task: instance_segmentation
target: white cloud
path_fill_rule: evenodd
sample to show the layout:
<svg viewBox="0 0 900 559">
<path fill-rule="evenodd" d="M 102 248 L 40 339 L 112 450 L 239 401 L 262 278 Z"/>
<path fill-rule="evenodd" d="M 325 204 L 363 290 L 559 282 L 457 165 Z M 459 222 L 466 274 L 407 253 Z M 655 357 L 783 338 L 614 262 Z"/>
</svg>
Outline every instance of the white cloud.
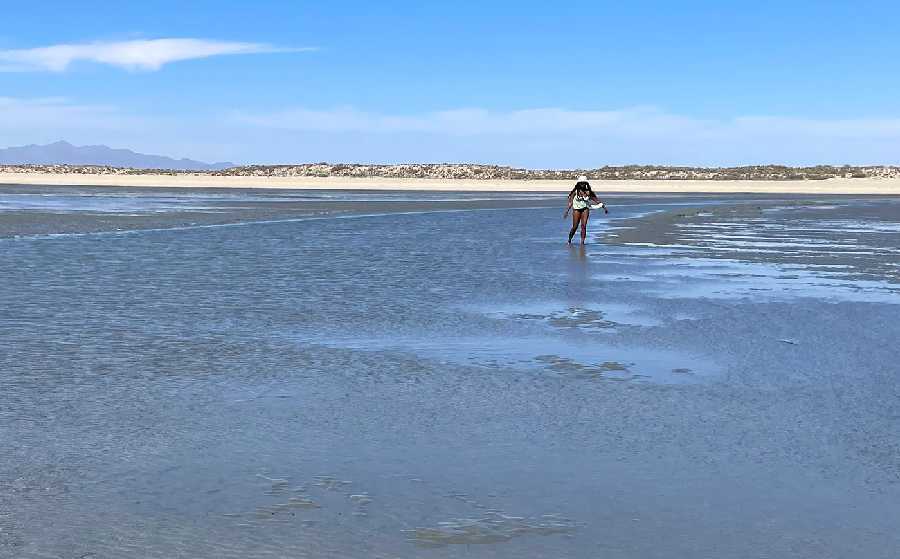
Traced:
<svg viewBox="0 0 900 559">
<path fill-rule="evenodd" d="M 783 117 L 739 117 L 727 119 L 703 119 L 669 113 L 653 107 L 635 107 L 609 111 L 571 110 L 560 108 L 542 108 L 508 111 L 491 111 L 473 108 L 431 112 L 414 115 L 396 115 L 366 112 L 349 107 L 318 110 L 299 108 L 266 113 L 233 112 L 232 121 L 244 124 L 283 130 L 330 132 L 391 133 L 424 132 L 451 135 L 477 136 L 482 135 L 524 135 L 551 136 L 561 134 L 581 136 L 595 136 L 606 134 L 627 137 L 663 137 L 687 136 L 711 139 L 725 137 L 767 135 L 850 137 L 900 137 L 900 118 L 874 119 L 806 119 Z"/>
<path fill-rule="evenodd" d="M 348 107 L 334 109 L 314 110 L 299 108 L 267 113 L 253 113 L 237 112 L 231 115 L 234 122 L 255 126 L 286 130 L 328 132 L 388 133 L 424 133 L 457 136 L 491 136 L 500 135 L 546 137 L 550 136 L 589 137 L 607 134 L 625 137 L 667 136 L 688 133 L 696 135 L 710 134 L 721 128 L 725 123 L 670 114 L 653 107 L 637 107 L 605 111 L 556 108 L 539 108 L 509 111 L 491 111 L 475 108 L 466 108 L 431 112 L 414 115 L 396 115 L 364 112 Z"/>
<path fill-rule="evenodd" d="M 465 161 L 547 168 L 593 167 L 608 164 L 647 163 L 686 165 L 735 165 L 761 163 L 811 164 L 900 164 L 900 118 L 815 119 L 763 116 L 712 119 L 685 116 L 650 107 L 600 111 L 541 108 L 512 111 L 492 111 L 474 108 L 406 114 L 384 113 L 348 108 L 321 110 L 298 108 L 272 112 L 235 112 L 227 116 L 210 113 L 193 115 L 137 114 L 113 106 L 84 104 L 61 98 L 21 99 L 0 97 L 0 147 L 65 140 L 78 144 L 100 144 L 209 161 L 226 160 L 244 163 L 283 163 L 316 161 L 355 162 Z"/>
<path fill-rule="evenodd" d="M 302 143 L 314 135 L 319 141 L 307 149 L 307 159 L 329 159 L 326 145 L 344 146 L 349 155 L 329 158 L 341 160 L 465 160 L 554 167 L 631 163 L 726 165 L 761 163 L 815 164 L 820 163 L 897 163 L 900 156 L 900 118 L 816 119 L 764 116 L 746 116 L 730 118 L 700 118 L 676 114 L 652 107 L 635 107 L 616 110 L 574 110 L 562 108 L 539 108 L 509 111 L 491 111 L 475 108 L 438 111 L 406 115 L 368 112 L 347 107 L 323 110 L 300 108 L 264 113 L 235 112 L 230 119 L 235 125 L 271 131 Z"/>
<path fill-rule="evenodd" d="M 34 143 L 41 144 L 62 140 L 67 140 L 80 144 L 106 144 L 114 146 L 141 146 L 143 138 L 151 138 L 150 145 L 159 145 L 159 140 L 170 134 L 174 135 L 178 132 L 172 128 L 170 118 L 153 118 L 132 114 L 113 106 L 96 104 L 80 104 L 64 98 L 45 98 L 25 99 L 0 97 L 0 148 Z"/>
<path fill-rule="evenodd" d="M 63 130 L 70 129 L 99 128 L 103 129 L 122 128 L 135 125 L 139 119 L 122 113 L 115 107 L 104 105 L 76 104 L 62 97 L 26 99 L 0 97 L 0 133 L 10 134 L 27 130 L 57 127 Z"/>
<path fill-rule="evenodd" d="M 476 108 L 465 108 L 425 113 L 417 115 L 395 115 L 363 112 L 350 107 L 326 110 L 313 110 L 300 108 L 260 114 L 238 112 L 233 115 L 234 121 L 258 126 L 291 130 L 331 132 L 426 132 L 459 135 L 506 134 L 588 133 L 601 129 L 614 129 L 633 132 L 650 128 L 695 125 L 697 121 L 664 114 L 656 109 L 641 107 L 610 111 L 576 111 L 558 108 L 541 108 L 501 112 L 493 112 Z"/>
<path fill-rule="evenodd" d="M 97 42 L 81 44 L 62 44 L 28 49 L 0 50 L 0 71 L 44 71 L 63 72 L 73 63 L 79 61 L 86 61 L 115 66 L 130 70 L 141 70 L 148 71 L 159 70 L 163 65 L 179 61 L 225 55 L 309 51 L 313 48 L 295 49 L 286 49 L 258 43 L 234 42 L 184 38 L 167 38 L 163 39 L 134 40 L 113 42 Z"/>
</svg>

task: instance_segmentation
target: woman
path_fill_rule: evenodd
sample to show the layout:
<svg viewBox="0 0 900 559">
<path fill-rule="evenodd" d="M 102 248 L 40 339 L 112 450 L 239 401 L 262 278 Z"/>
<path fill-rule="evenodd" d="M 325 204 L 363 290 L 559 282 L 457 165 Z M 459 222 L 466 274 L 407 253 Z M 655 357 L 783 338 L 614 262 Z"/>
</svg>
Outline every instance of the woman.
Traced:
<svg viewBox="0 0 900 559">
<path fill-rule="evenodd" d="M 584 245 L 586 238 L 586 228 L 592 206 L 593 203 L 595 208 L 602 208 L 606 214 L 608 211 L 604 203 L 600 201 L 596 195 L 592 190 L 586 176 L 580 176 L 575 186 L 569 194 L 568 199 L 568 204 L 564 214 L 564 218 L 568 217 L 569 209 L 573 210 L 573 222 L 568 237 L 568 243 L 571 244 L 574 235 L 579 225 L 581 226 L 581 244 Z"/>
</svg>

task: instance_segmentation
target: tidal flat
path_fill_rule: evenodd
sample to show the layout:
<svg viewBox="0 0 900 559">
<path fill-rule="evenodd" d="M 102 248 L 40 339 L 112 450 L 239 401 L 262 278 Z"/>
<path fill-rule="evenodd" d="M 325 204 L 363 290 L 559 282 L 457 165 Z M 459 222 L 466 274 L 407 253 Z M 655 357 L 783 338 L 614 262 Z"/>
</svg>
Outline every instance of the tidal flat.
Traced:
<svg viewBox="0 0 900 559">
<path fill-rule="evenodd" d="M 592 216 L 587 247 L 566 246 L 565 195 L 534 193 L 296 191 L 0 186 L 0 556 L 13 558 L 538 557 L 674 558 L 837 557 L 895 558 L 900 552 L 900 351 L 900 196 L 618 194 L 605 197 L 611 214 Z"/>
</svg>

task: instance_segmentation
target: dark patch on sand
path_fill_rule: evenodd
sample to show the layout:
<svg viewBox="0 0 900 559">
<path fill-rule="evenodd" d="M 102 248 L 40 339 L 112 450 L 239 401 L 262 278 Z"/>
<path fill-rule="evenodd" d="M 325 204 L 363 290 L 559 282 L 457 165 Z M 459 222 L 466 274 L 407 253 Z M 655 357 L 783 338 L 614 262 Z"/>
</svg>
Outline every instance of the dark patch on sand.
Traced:
<svg viewBox="0 0 900 559">
<path fill-rule="evenodd" d="M 797 199 L 754 201 L 726 205 L 685 208 L 622 221 L 603 238 L 605 243 L 614 245 L 667 246 L 693 256 L 780 264 L 814 270 L 833 272 L 837 269 L 846 280 L 871 279 L 900 283 L 900 197 L 867 197 L 867 198 Z"/>
<path fill-rule="evenodd" d="M 643 378 L 643 376 L 632 372 L 631 368 L 634 364 L 626 364 L 615 361 L 607 361 L 596 364 L 583 364 L 573 359 L 556 355 L 539 355 L 534 360 L 545 364 L 548 370 L 564 376 L 571 376 L 577 378 L 605 380 L 628 381 Z"/>
</svg>

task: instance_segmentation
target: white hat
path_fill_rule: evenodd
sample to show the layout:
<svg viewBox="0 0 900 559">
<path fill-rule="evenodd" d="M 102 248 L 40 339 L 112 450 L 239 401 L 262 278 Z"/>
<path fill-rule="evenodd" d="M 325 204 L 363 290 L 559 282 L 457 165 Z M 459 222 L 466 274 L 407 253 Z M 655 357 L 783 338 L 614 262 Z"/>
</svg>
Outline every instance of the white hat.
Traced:
<svg viewBox="0 0 900 559">
<path fill-rule="evenodd" d="M 578 182 L 587 182 L 588 180 L 588 178 L 584 175 L 582 175 L 577 178 Z"/>
</svg>

